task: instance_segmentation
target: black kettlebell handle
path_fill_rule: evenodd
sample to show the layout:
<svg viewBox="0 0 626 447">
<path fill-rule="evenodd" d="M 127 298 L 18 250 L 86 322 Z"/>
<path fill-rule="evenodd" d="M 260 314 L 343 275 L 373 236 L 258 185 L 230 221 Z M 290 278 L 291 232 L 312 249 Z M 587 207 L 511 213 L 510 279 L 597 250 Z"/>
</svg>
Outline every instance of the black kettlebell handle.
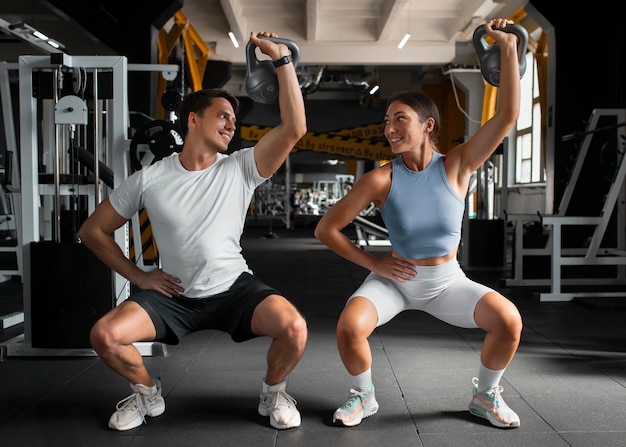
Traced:
<svg viewBox="0 0 626 447">
<path fill-rule="evenodd" d="M 485 39 L 487 33 L 485 29 L 485 25 L 480 25 L 475 30 L 473 36 L 473 41 L 480 63 L 481 72 L 485 80 L 492 85 L 497 87 L 499 86 L 500 66 L 500 51 L 499 44 L 488 45 Z M 518 24 L 507 24 L 501 31 L 512 33 L 518 36 L 518 59 L 520 71 L 520 80 L 523 76 L 526 69 L 526 61 L 525 57 L 528 46 L 528 33 L 524 27 Z"/>
<path fill-rule="evenodd" d="M 277 37 L 269 37 L 259 36 L 259 38 L 265 39 L 273 42 L 283 44 L 287 46 L 291 53 L 292 62 L 296 68 L 297 67 L 300 59 L 300 49 L 298 45 L 295 41 L 289 39 Z M 248 58 L 252 57 L 256 58 L 256 53 L 255 51 L 257 46 L 253 42 L 249 41 L 246 49 Z"/>
<path fill-rule="evenodd" d="M 259 60 L 256 55 L 256 46 L 252 41 L 248 41 L 246 48 L 246 64 L 245 87 L 249 97 L 258 103 L 271 104 L 276 103 L 278 95 L 278 83 L 275 68 L 272 60 Z M 297 68 L 300 58 L 300 49 L 296 42 L 288 39 L 275 37 L 260 37 L 276 43 L 280 43 L 286 45 L 290 51 L 293 65 Z"/>
</svg>

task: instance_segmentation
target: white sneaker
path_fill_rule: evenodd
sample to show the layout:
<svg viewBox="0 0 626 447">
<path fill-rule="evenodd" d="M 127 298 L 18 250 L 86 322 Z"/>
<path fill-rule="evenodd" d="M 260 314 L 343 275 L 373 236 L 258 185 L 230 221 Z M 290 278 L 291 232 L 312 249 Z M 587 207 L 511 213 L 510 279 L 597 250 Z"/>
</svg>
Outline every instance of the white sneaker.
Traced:
<svg viewBox="0 0 626 447">
<path fill-rule="evenodd" d="M 260 402 L 258 407 L 258 411 L 261 416 L 269 416 L 271 425 L 275 428 L 280 429 L 286 429 L 298 427 L 301 423 L 301 416 L 296 407 L 296 400 L 285 391 L 286 385 L 285 381 L 275 385 L 269 386 L 263 380 L 260 396 Z"/>
<path fill-rule="evenodd" d="M 140 426 L 145 420 L 145 416 L 155 417 L 164 413 L 165 409 L 165 403 L 161 394 L 162 390 L 160 381 L 155 379 L 157 390 L 156 394 L 151 394 L 149 388 L 141 384 L 134 385 L 129 384 L 134 393 L 122 400 L 116 406 L 116 410 L 110 418 L 109 423 L 109 428 L 121 431 L 129 430 Z"/>
<path fill-rule="evenodd" d="M 378 411 L 379 407 L 375 397 L 374 385 L 368 390 L 359 388 L 350 390 L 350 394 L 342 405 L 337 409 L 333 415 L 333 424 L 341 426 L 352 427 L 360 424 L 364 418 L 374 415 Z"/>
<path fill-rule="evenodd" d="M 476 416 L 486 419 L 494 426 L 502 428 L 515 428 L 520 427 L 520 418 L 513 410 L 509 408 L 502 398 L 501 393 L 503 389 L 501 386 L 492 387 L 482 392 L 478 392 L 478 378 L 472 379 L 473 389 L 473 397 L 469 405 L 469 411 Z"/>
</svg>

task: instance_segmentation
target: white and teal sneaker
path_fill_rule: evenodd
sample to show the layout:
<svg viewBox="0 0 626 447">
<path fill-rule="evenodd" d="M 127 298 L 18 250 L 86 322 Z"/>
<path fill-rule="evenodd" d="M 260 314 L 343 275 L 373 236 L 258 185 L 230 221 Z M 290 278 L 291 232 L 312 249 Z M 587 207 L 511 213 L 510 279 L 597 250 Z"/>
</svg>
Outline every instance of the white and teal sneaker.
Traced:
<svg viewBox="0 0 626 447">
<path fill-rule="evenodd" d="M 478 379 L 474 377 L 472 381 L 473 387 L 473 398 L 469 405 L 469 411 L 474 415 L 488 420 L 492 425 L 502 428 L 516 428 L 520 426 L 520 418 L 514 411 L 510 409 L 502 398 L 501 393 L 503 389 L 501 386 L 491 387 L 484 391 L 478 392 Z"/>
<path fill-rule="evenodd" d="M 351 427 L 360 424 L 363 419 L 375 414 L 378 410 L 379 406 L 375 398 L 374 386 L 369 390 L 358 388 L 350 390 L 350 394 L 343 404 L 335 412 L 333 416 L 333 424 Z"/>
</svg>

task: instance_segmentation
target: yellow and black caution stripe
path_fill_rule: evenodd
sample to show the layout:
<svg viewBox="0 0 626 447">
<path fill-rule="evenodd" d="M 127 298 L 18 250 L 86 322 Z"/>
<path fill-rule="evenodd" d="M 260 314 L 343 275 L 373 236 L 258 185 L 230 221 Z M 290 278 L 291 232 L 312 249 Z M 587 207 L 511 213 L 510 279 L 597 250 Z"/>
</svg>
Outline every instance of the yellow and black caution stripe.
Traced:
<svg viewBox="0 0 626 447">
<path fill-rule="evenodd" d="M 158 252 L 155 240 L 154 240 L 148 215 L 146 209 L 139 210 L 139 220 L 142 248 L 142 253 L 136 257 L 133 240 L 133 228 L 132 224 L 130 225 L 129 236 L 129 240 L 131 241 L 129 249 L 129 258 L 136 263 L 138 262 L 140 257 L 143 256 L 143 261 L 144 265 L 152 265 L 158 263 Z"/>
<path fill-rule="evenodd" d="M 374 124 L 371 124 L 338 130 L 330 132 L 334 134 L 348 136 L 356 138 L 367 139 L 384 138 L 384 123 L 378 123 Z"/>
<path fill-rule="evenodd" d="M 384 142 L 370 139 L 364 139 L 334 134 L 308 132 L 295 146 L 294 151 L 303 150 L 307 150 L 360 159 L 379 160 L 392 158 L 393 156 L 388 145 Z"/>
<path fill-rule="evenodd" d="M 394 157 L 388 145 L 385 141 L 374 139 L 383 134 L 380 125 L 375 125 L 350 128 L 331 133 L 307 132 L 294 148 L 293 152 L 307 150 L 360 159 L 379 160 L 388 160 Z M 241 139 L 249 141 L 257 141 L 273 128 L 267 127 L 253 125 L 241 127 Z M 363 138 L 352 136 L 359 135 L 372 135 L 371 137 Z"/>
</svg>

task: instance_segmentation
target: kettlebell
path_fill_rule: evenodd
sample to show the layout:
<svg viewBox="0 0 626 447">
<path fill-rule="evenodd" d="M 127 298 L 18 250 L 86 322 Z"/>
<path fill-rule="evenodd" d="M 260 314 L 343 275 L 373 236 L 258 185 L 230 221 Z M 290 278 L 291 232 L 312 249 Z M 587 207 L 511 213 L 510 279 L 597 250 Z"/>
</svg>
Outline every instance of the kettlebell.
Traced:
<svg viewBox="0 0 626 447">
<path fill-rule="evenodd" d="M 498 87 L 500 80 L 500 70 L 501 60 L 499 44 L 488 45 L 485 39 L 487 35 L 484 25 L 480 25 L 475 30 L 473 36 L 473 41 L 480 63 L 481 74 L 486 81 L 493 86 Z M 518 52 L 520 75 L 520 80 L 523 76 L 526 69 L 526 61 L 525 57 L 528 45 L 528 34 L 525 28 L 518 24 L 509 24 L 500 30 L 518 35 Z"/>
<path fill-rule="evenodd" d="M 246 47 L 246 63 L 245 86 L 248 95 L 253 101 L 264 104 L 273 104 L 277 102 L 279 87 L 274 65 L 272 61 L 268 60 L 259 60 L 256 55 L 256 45 L 249 40 Z M 300 58 L 300 47 L 293 41 L 288 39 L 275 37 L 264 37 L 264 38 L 277 43 L 285 44 L 291 52 L 292 62 L 296 68 Z"/>
</svg>

